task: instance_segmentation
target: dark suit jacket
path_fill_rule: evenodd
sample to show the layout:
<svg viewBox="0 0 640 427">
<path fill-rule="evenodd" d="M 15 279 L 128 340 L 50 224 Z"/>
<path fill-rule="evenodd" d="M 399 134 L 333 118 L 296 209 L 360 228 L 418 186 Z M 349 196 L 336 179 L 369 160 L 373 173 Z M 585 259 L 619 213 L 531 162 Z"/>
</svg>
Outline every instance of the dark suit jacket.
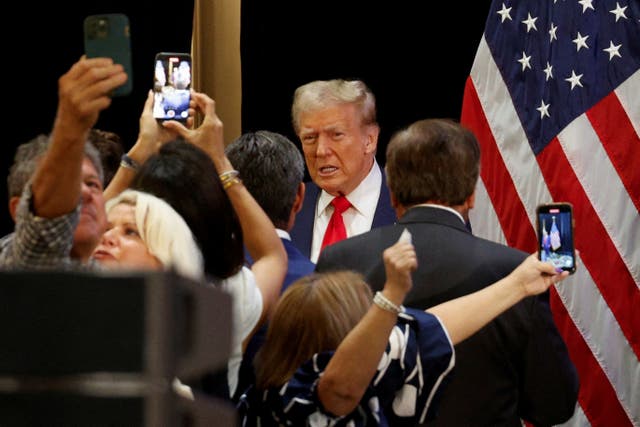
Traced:
<svg viewBox="0 0 640 427">
<path fill-rule="evenodd" d="M 305 182 L 306 190 L 302 209 L 296 216 L 294 227 L 290 232 L 291 238 L 294 243 L 305 256 L 310 257 L 317 201 L 321 193 L 321 189 L 313 182 Z M 382 176 L 381 189 L 372 224 L 372 228 L 380 227 L 386 225 L 392 224 L 397 220 L 395 211 L 391 205 L 389 193 L 386 183 L 386 177 L 382 169 Z"/>
<path fill-rule="evenodd" d="M 288 258 L 288 267 L 281 292 L 282 293 L 296 280 L 311 273 L 315 270 L 315 264 L 311 262 L 308 256 L 303 255 L 301 251 L 297 248 L 291 240 L 285 239 L 281 239 L 285 248 Z"/>
<path fill-rule="evenodd" d="M 520 417 L 538 425 L 549 425 L 562 423 L 572 416 L 577 399 L 578 380 L 575 368 L 569 359 L 566 347 L 555 326 L 545 295 L 525 299 L 498 317 L 471 337 L 456 346 L 456 362 L 453 381 L 445 391 L 435 421 L 428 425 L 455 426 L 521 426 Z M 441 209 L 429 207 L 413 207 L 395 225 L 378 228 L 327 247 L 321 254 L 316 267 L 317 272 L 348 267 L 363 273 L 374 290 L 382 289 L 386 278 L 382 258 L 382 251 L 395 243 L 405 227 L 411 232 L 418 259 L 418 269 L 413 275 L 413 288 L 404 300 L 407 306 L 424 309 L 453 298 L 471 293 L 489 285 L 511 272 L 528 254 L 518 250 L 473 236 L 456 215 Z"/>
</svg>

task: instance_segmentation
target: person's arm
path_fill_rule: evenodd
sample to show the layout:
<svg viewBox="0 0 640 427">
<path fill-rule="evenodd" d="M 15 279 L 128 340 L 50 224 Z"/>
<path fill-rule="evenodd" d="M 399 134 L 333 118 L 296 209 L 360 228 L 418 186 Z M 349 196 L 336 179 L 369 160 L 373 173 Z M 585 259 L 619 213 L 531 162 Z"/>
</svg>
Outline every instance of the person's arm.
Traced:
<svg viewBox="0 0 640 427">
<path fill-rule="evenodd" d="M 143 164 L 149 157 L 156 153 L 163 144 L 176 138 L 177 134 L 164 126 L 165 122 L 159 123 L 153 116 L 153 92 L 149 91 L 143 107 L 143 111 L 139 120 L 139 133 L 135 143 L 127 154 L 131 160 L 139 166 Z M 104 191 L 104 199 L 108 200 L 114 197 L 124 190 L 129 187 L 134 178 L 137 170 L 134 168 L 121 165 L 107 187 Z M 191 109 L 187 122 L 187 126 L 191 126 L 193 122 L 193 112 Z"/>
<path fill-rule="evenodd" d="M 374 306 L 340 344 L 318 384 L 318 395 L 325 409 L 336 415 L 347 415 L 356 408 L 373 377 L 388 340 L 390 332 L 395 324 L 395 317 Z M 535 254 L 530 256 L 507 277 L 486 288 L 476 292 L 441 304 L 425 311 L 438 316 L 454 345 L 474 333 L 495 317 L 525 297 L 542 293 L 552 285 L 568 277 L 568 272 L 558 274 L 552 264 L 539 261 Z M 395 304 L 399 305 L 409 289 L 397 286 L 401 281 L 400 270 L 396 270 L 394 280 L 393 267 L 402 265 L 398 258 L 387 259 L 389 256 L 402 257 L 412 256 L 415 260 L 415 251 L 409 246 L 410 252 L 403 255 L 398 252 L 398 245 L 408 245 L 405 243 L 398 243 L 385 251 L 385 268 L 388 278 L 382 293 Z M 396 248 L 392 253 L 388 255 L 388 250 Z M 411 283 L 409 275 L 409 287 Z"/>
<path fill-rule="evenodd" d="M 397 314 L 373 304 L 363 318 L 339 345 L 318 383 L 318 395 L 324 409 L 338 416 L 346 415 L 356 408 L 373 377 L 388 343 L 390 334 L 397 321 Z M 396 306 L 400 307 L 406 294 L 411 288 L 411 272 L 417 268 L 417 258 L 412 243 L 400 242 L 384 251 L 383 256 L 387 278 L 382 294 Z"/>
<path fill-rule="evenodd" d="M 473 293 L 451 300 L 428 309 L 426 311 L 437 316 L 444 325 L 454 345 L 462 341 L 480 329 L 494 318 L 526 297 L 543 293 L 554 283 L 562 280 L 569 275 L 567 271 L 559 275 L 551 263 L 539 261 L 534 253 L 528 257 L 509 275 L 491 285 Z"/>
<path fill-rule="evenodd" d="M 84 147 L 90 130 L 96 123 L 100 112 L 111 104 L 110 91 L 126 82 L 127 76 L 121 65 L 115 64 L 108 58 L 99 58 L 87 59 L 83 56 L 58 81 L 58 106 L 52 131 L 50 145 L 42 161 L 36 170 L 31 186 L 33 198 L 32 203 L 34 214 L 44 218 L 51 218 L 67 214 L 76 208 L 80 199 L 81 185 L 81 170 L 84 157 Z"/>
<path fill-rule="evenodd" d="M 240 181 L 229 186 L 226 190 L 233 207 L 237 214 L 243 231 L 245 245 L 254 262 L 251 268 L 254 274 L 263 299 L 263 309 L 259 320 L 254 331 L 258 329 L 267 318 L 279 297 L 282 285 L 287 269 L 287 257 L 286 252 L 272 222 L 260 206 Z M 223 125 L 215 112 L 215 102 L 205 94 L 192 91 L 192 99 L 197 109 L 204 113 L 202 124 L 196 129 L 190 130 L 176 122 L 165 123 L 165 126 L 176 131 L 186 140 L 204 150 L 211 158 L 219 174 L 233 170 L 233 166 L 225 154 L 223 138 Z M 250 338 L 251 333 L 245 342 Z"/>
</svg>

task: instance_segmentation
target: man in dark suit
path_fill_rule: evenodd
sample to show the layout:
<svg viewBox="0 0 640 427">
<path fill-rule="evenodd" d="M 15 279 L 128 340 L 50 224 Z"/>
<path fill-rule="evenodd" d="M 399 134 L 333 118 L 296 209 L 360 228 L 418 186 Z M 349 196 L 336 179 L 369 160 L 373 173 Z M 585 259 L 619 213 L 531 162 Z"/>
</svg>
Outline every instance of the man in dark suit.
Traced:
<svg viewBox="0 0 640 427">
<path fill-rule="evenodd" d="M 336 243 L 321 253 L 316 269 L 320 271 L 347 268 L 362 272 L 374 290 L 381 290 L 385 280 L 384 268 L 380 260 L 382 251 L 396 241 L 405 228 L 412 234 L 419 265 L 413 276 L 414 286 L 404 301 L 407 306 L 425 309 L 447 300 L 474 292 L 506 276 L 527 256 L 525 252 L 473 236 L 466 226 L 469 211 L 473 206 L 480 164 L 480 150 L 474 135 L 453 121 L 437 119 L 419 121 L 394 135 L 387 149 L 386 170 L 392 203 L 400 219 L 397 224 L 374 229 L 367 233 Z M 445 391 L 436 419 L 431 425 L 454 426 L 521 426 L 521 419 L 537 425 L 561 424 L 572 416 L 577 399 L 578 378 L 565 346 L 554 324 L 546 298 L 527 298 L 497 318 L 470 338 L 456 346 L 456 367 L 453 381 Z"/>
<path fill-rule="evenodd" d="M 282 241 L 288 255 L 288 267 L 281 293 L 297 279 L 314 271 L 315 266 L 306 255 L 303 255 L 291 241 L 288 233 L 296 219 L 296 213 L 300 210 L 305 191 L 304 176 L 304 159 L 295 144 L 282 134 L 262 130 L 262 131 L 244 133 L 226 148 L 226 154 L 232 164 L 239 172 L 245 186 L 272 221 Z M 254 334 L 245 350 L 239 376 L 239 384 L 235 398 L 236 400 L 247 386 L 253 382 L 253 373 L 252 360 L 266 337 L 266 325 Z"/>
<path fill-rule="evenodd" d="M 326 242 L 325 234 L 334 211 L 332 201 L 339 196 L 345 197 L 350 205 L 342 215 L 347 238 L 383 225 L 391 224 L 397 219 L 391 205 L 383 171 L 375 160 L 379 130 L 376 118 L 375 96 L 363 82 L 357 80 L 349 81 L 336 79 L 325 81 L 315 81 L 296 88 L 292 109 L 292 118 L 294 129 L 301 142 L 306 163 L 312 183 L 308 183 L 302 209 L 297 216 L 295 225 L 291 232 L 292 239 L 298 248 L 314 262 Z"/>
</svg>

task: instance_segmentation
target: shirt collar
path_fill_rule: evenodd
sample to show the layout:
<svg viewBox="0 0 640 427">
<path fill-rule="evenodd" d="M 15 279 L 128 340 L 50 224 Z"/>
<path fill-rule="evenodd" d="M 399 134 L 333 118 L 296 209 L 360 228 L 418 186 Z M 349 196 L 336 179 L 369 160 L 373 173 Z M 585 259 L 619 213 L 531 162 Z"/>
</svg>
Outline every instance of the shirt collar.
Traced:
<svg viewBox="0 0 640 427">
<path fill-rule="evenodd" d="M 291 240 L 290 234 L 286 231 L 278 228 L 276 228 L 276 232 L 278 236 L 282 239 Z"/>
<path fill-rule="evenodd" d="M 464 219 L 460 213 L 454 209 L 450 207 L 442 205 L 435 204 L 429 203 L 426 203 L 422 204 L 414 205 L 414 207 L 427 207 L 436 208 L 449 211 L 455 214 L 462 222 L 462 223 L 466 225 L 466 223 Z"/>
<path fill-rule="evenodd" d="M 378 197 L 373 198 L 369 196 L 374 192 L 379 192 L 382 181 L 382 176 L 380 168 L 375 160 L 369 173 L 352 192 L 346 195 L 347 199 L 358 212 L 363 213 L 374 210 L 378 200 Z M 317 206 L 317 216 L 321 215 L 330 204 L 334 197 L 322 189 Z"/>
</svg>

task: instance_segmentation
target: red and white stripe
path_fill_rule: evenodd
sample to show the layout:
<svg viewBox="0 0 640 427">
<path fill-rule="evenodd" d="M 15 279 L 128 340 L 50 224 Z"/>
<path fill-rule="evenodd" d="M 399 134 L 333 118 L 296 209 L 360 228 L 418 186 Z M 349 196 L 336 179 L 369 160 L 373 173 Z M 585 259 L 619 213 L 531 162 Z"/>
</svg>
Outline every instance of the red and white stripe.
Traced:
<svg viewBox="0 0 640 427">
<path fill-rule="evenodd" d="M 564 200 L 573 204 L 575 223 L 575 246 L 579 252 L 577 273 L 552 289 L 551 298 L 554 319 L 567 345 L 580 377 L 579 405 L 567 426 L 640 426 L 640 98 L 640 71 L 636 72 L 613 92 L 571 123 L 536 157 L 530 147 L 502 77 L 483 37 L 466 87 L 461 122 L 476 133 L 482 149 L 481 179 L 476 190 L 476 206 L 471 212 L 471 224 L 476 235 L 517 247 L 531 253 L 536 250 L 535 209 L 539 203 Z M 551 103 L 550 109 L 560 109 L 563 105 Z"/>
</svg>

